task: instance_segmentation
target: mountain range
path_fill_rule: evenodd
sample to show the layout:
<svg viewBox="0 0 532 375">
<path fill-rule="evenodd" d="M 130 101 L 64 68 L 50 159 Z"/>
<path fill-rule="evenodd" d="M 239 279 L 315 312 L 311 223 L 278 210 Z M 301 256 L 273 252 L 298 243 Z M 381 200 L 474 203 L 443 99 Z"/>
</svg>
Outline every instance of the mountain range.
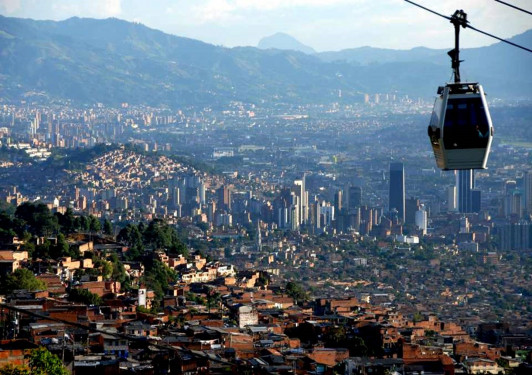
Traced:
<svg viewBox="0 0 532 375">
<path fill-rule="evenodd" d="M 178 107 L 185 105 L 224 105 L 232 101 L 271 103 L 283 102 L 304 103 L 325 103 L 340 100 L 337 92 L 342 91 L 342 102 L 361 101 L 364 93 L 392 93 L 428 98 L 435 94 L 437 87 L 451 78 L 450 60 L 445 50 L 418 48 L 407 50 L 380 49 L 365 47 L 333 52 L 311 53 L 271 48 L 238 47 L 228 48 L 212 45 L 196 40 L 170 35 L 143 25 L 112 18 L 99 20 L 95 19 L 73 18 L 62 21 L 40 21 L 0 16 L 0 100 L 43 99 L 69 99 L 79 103 L 101 102 L 111 105 L 127 102 L 134 104 L 159 105 Z M 492 97 L 507 98 L 532 98 L 532 54 L 501 43 L 486 47 L 462 50 L 462 77 L 481 82 Z M 526 46 L 532 46 L 532 29 L 510 40 Z"/>
<path fill-rule="evenodd" d="M 299 51 L 308 54 L 315 54 L 316 52 L 313 48 L 306 45 L 300 42 L 293 37 L 285 33 L 277 33 L 270 36 L 261 39 L 258 44 L 257 47 L 261 49 L 273 49 L 288 50 Z"/>
</svg>

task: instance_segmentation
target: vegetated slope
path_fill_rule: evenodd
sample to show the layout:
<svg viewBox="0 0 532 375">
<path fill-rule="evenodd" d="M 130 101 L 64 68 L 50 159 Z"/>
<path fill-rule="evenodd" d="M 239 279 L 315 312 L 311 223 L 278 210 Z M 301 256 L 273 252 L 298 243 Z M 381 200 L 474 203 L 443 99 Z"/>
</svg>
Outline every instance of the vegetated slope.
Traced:
<svg viewBox="0 0 532 375">
<path fill-rule="evenodd" d="M 465 49 L 461 49 L 461 71 L 462 81 L 481 82 L 492 96 L 511 98 L 530 98 L 532 93 L 532 53 L 517 48 L 502 42 L 498 42 L 486 47 Z M 425 65 L 435 64 L 433 75 L 438 76 L 441 84 L 451 79 L 450 58 L 446 52 L 452 48 L 442 49 L 432 49 L 419 47 L 408 50 L 398 50 L 367 47 L 360 47 L 341 51 L 323 52 L 315 55 L 327 62 L 342 61 L 365 66 L 393 64 L 393 71 L 402 64 L 410 64 L 415 63 Z M 527 48 L 532 48 L 532 29 L 507 40 Z M 427 81 L 417 80 L 421 83 L 426 85 Z M 450 43 L 454 42 L 451 38 Z"/>
<path fill-rule="evenodd" d="M 361 62 L 354 58 L 335 58 L 273 49 L 265 50 L 249 47 L 225 48 L 186 38 L 169 35 L 142 25 L 111 18 L 103 20 L 74 18 L 59 22 L 0 17 L 0 96 L 5 100 L 31 97 L 33 101 L 41 95 L 48 99 L 70 99 L 80 103 L 100 102 L 112 105 L 127 102 L 135 104 L 179 106 L 188 105 L 224 105 L 231 101 L 264 102 L 325 103 L 338 100 L 338 90 L 342 90 L 342 100 L 346 102 L 361 101 L 364 93 L 393 92 L 418 97 L 429 97 L 450 75 L 450 65 L 443 51 L 421 49 L 413 51 L 402 51 L 371 52 L 391 56 L 397 52 L 402 58 L 382 58 L 368 65 L 369 57 Z M 464 58 L 475 62 L 478 56 L 490 55 L 495 51 L 501 54 L 484 66 L 486 73 L 478 74 L 479 80 L 488 74 L 484 85 L 498 96 L 532 96 L 532 85 L 527 83 L 532 77 L 528 54 L 523 51 L 506 51 L 511 47 L 495 45 L 476 51 L 464 51 Z"/>
</svg>

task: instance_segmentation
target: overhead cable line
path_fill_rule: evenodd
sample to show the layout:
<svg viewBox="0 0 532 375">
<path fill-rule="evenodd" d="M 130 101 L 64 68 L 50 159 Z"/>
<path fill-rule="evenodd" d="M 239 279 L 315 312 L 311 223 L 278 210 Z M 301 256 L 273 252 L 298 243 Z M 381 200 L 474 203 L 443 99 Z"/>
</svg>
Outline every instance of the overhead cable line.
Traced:
<svg viewBox="0 0 532 375">
<path fill-rule="evenodd" d="M 517 10 L 521 11 L 530 15 L 532 15 L 532 12 L 528 11 L 524 9 L 508 3 L 500 0 L 494 0 L 497 2 L 513 8 Z"/>
<path fill-rule="evenodd" d="M 468 23 L 462 26 L 466 27 L 485 35 L 493 38 L 505 43 L 532 53 L 532 49 L 528 48 L 512 42 L 483 31 L 477 28 L 472 26 Z M 447 16 L 420 5 L 409 0 L 403 0 L 405 1 L 420 8 L 437 15 L 450 21 L 453 21 L 452 17 Z"/>
</svg>

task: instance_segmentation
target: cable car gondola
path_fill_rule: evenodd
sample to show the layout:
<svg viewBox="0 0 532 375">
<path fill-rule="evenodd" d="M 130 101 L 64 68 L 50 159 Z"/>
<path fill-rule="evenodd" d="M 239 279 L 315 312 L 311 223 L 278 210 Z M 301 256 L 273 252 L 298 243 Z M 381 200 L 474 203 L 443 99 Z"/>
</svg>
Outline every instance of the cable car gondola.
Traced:
<svg viewBox="0 0 532 375">
<path fill-rule="evenodd" d="M 451 56 L 454 78 L 454 82 L 438 88 L 438 97 L 436 98 L 429 126 L 428 133 L 438 167 L 444 170 L 469 169 L 485 169 L 491 145 L 493 134 L 493 128 L 490 115 L 482 86 L 477 83 L 460 82 L 459 61 L 459 26 L 466 27 L 467 23 L 466 13 L 457 10 L 450 19 L 455 27 L 455 48 L 447 53 Z"/>
</svg>

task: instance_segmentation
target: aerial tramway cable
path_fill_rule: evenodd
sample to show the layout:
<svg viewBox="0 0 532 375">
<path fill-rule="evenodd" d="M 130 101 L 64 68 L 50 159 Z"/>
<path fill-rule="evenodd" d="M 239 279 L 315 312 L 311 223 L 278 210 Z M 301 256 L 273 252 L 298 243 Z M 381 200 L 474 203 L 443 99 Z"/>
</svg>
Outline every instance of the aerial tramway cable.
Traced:
<svg viewBox="0 0 532 375">
<path fill-rule="evenodd" d="M 482 86 L 476 82 L 462 82 L 460 75 L 460 56 L 459 39 L 460 29 L 468 27 L 490 36 L 496 37 L 470 26 L 466 14 L 463 10 L 456 10 L 451 17 L 446 16 L 408 0 L 404 0 L 448 20 L 454 25 L 455 47 L 447 53 L 451 58 L 454 82 L 439 87 L 428 129 L 428 134 L 438 168 L 445 170 L 461 170 L 486 169 L 493 136 L 493 127 L 484 92 Z M 500 39 L 503 41 L 514 45 L 516 44 Z"/>
<path fill-rule="evenodd" d="M 505 5 L 520 11 L 526 13 L 530 15 L 532 15 L 532 12 L 528 11 L 524 9 L 511 4 L 500 0 L 494 0 L 497 2 Z"/>
<path fill-rule="evenodd" d="M 485 35 L 493 38 L 505 43 L 532 53 L 532 49 L 528 48 L 507 40 L 481 30 L 467 23 L 464 27 L 466 27 Z M 447 16 L 430 9 L 414 2 L 409 0 L 403 0 L 406 2 L 432 13 L 448 20 L 452 22 L 453 21 L 452 17 Z M 518 9 L 528 13 L 530 12 L 520 9 Z"/>
</svg>

